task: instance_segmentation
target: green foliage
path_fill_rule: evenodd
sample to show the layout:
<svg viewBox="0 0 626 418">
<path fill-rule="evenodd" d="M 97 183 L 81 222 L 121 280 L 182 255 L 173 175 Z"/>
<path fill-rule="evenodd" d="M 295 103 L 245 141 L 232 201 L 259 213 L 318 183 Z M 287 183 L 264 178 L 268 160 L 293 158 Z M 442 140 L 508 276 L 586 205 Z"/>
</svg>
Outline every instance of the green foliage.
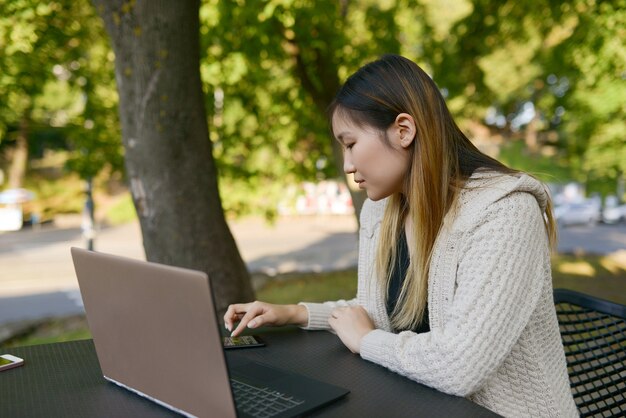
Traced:
<svg viewBox="0 0 626 418">
<path fill-rule="evenodd" d="M 535 176 L 544 182 L 561 183 L 565 183 L 571 180 L 572 176 L 571 170 L 565 161 L 560 161 L 553 157 L 534 155 L 527 150 L 522 140 L 508 142 L 502 146 L 498 158 L 501 162 L 514 169 L 526 172 Z"/>
<path fill-rule="evenodd" d="M 133 203 L 131 194 L 128 192 L 118 199 L 116 203 L 109 208 L 104 216 L 108 224 L 113 225 L 120 225 L 137 220 L 137 214 Z"/>
<path fill-rule="evenodd" d="M 85 201 L 85 188 L 84 181 L 81 180 L 76 173 L 58 178 L 51 178 L 47 175 L 37 174 L 32 173 L 27 179 L 25 187 L 35 192 L 37 199 L 27 204 L 28 210 L 39 214 L 42 220 L 48 220 L 53 218 L 55 214 L 72 213 L 80 213 L 84 207 Z"/>
<path fill-rule="evenodd" d="M 221 177 L 222 199 L 226 209 L 236 215 L 260 210 L 270 216 L 274 214 L 278 197 L 286 185 L 302 181 L 337 176 L 334 166 L 330 161 L 332 153 L 325 111 L 340 84 L 340 80 L 364 63 L 384 52 L 399 52 L 396 18 L 396 2 L 361 1 L 343 5 L 336 1 L 249 1 L 242 8 L 242 1 L 206 1 L 201 8 L 202 59 L 201 72 L 207 93 L 207 105 L 211 120 L 211 135 Z"/>
<path fill-rule="evenodd" d="M 526 101 L 535 104 L 540 139 L 545 144 L 550 132 L 558 133 L 558 155 L 565 158 L 577 180 L 585 181 L 593 177 L 615 178 L 626 171 L 626 139 L 623 134 L 626 128 L 626 48 L 622 40 L 626 38 L 626 1 L 601 2 L 581 0 L 570 2 L 547 0 L 531 2 L 474 0 L 472 13 L 454 23 L 447 37 L 428 44 L 427 56 L 431 56 L 435 78 L 449 93 L 459 118 L 484 119 L 486 107 L 494 107 L 509 119 L 501 131 L 504 136 L 522 136 L 529 130 L 529 125 L 521 126 L 521 133 L 511 129 L 511 122 Z"/>
<path fill-rule="evenodd" d="M 203 77 L 206 84 L 208 107 L 213 117 L 212 134 L 222 176 L 228 179 L 224 194 L 227 208 L 242 214 L 256 206 L 257 185 L 335 176 L 332 163 L 319 170 L 314 163 L 330 159 L 329 136 L 324 111 L 343 79 L 364 63 L 385 52 L 402 53 L 423 65 L 440 85 L 461 125 L 466 121 L 483 122 L 490 107 L 505 117 L 506 125 L 489 128 L 507 141 L 537 135 L 539 149 L 551 146 L 553 157 L 540 157 L 527 152 L 527 159 L 511 165 L 547 174 L 545 178 L 570 176 L 584 182 L 599 176 L 614 178 L 625 170 L 624 114 L 626 49 L 618 39 L 625 39 L 624 2 L 598 4 L 581 0 L 565 4 L 552 0 L 527 3 L 480 0 L 417 1 L 357 1 L 344 3 L 333 1 L 233 1 L 208 1 L 202 5 Z M 533 103 L 536 112 L 532 122 L 512 123 L 525 103 Z M 504 159 L 514 156 L 505 149 Z"/>
<path fill-rule="evenodd" d="M 43 3 L 31 0 L 14 0 L 0 3 L 0 151 L 8 152 L 19 129 L 26 129 L 31 149 L 38 147 L 37 138 L 53 130 L 62 138 L 56 143 L 56 147 L 72 150 L 73 154 L 68 161 L 68 168 L 85 178 L 94 176 L 106 165 L 118 171 L 122 166 L 122 156 L 117 117 L 117 99 L 113 82 L 113 58 L 101 24 L 87 0 L 56 0 Z"/>
<path fill-rule="evenodd" d="M 79 61 L 80 67 L 75 71 L 74 76 L 81 88 L 81 94 L 83 106 L 80 113 L 73 119 L 68 131 L 68 140 L 70 148 L 73 152 L 72 157 L 67 164 L 67 168 L 71 171 L 79 173 L 83 178 L 96 177 L 99 172 L 106 167 L 110 168 L 112 172 L 123 171 L 123 151 L 118 112 L 118 99 L 114 77 L 114 56 L 104 35 L 104 29 L 99 19 L 94 15 L 89 14 L 89 18 L 94 29 L 92 43 L 83 56 Z"/>
<path fill-rule="evenodd" d="M 539 0 L 532 2 L 481 0 L 351 0 L 204 0 L 201 5 L 201 74 L 206 95 L 210 132 L 220 176 L 221 193 L 225 209 L 231 216 L 261 211 L 271 217 L 286 184 L 337 176 L 325 110 L 343 80 L 360 66 L 384 53 L 401 53 L 422 65 L 441 87 L 454 114 L 463 127 L 480 124 L 505 142 L 501 156 L 514 167 L 532 169 L 537 158 L 540 170 L 559 178 L 568 174 L 559 167 L 568 166 L 571 178 L 591 184 L 612 184 L 626 172 L 626 46 L 626 0 L 608 2 Z M 44 3 L 28 0 L 14 0 L 0 4 L 0 153 L 11 147 L 22 119 L 32 120 L 29 137 L 31 151 L 40 156 L 48 148 L 71 150 L 66 167 L 85 178 L 94 176 L 106 166 L 122 171 L 123 158 L 118 119 L 112 53 L 99 18 L 87 0 L 56 0 Z M 534 104 L 535 117 L 517 125 L 513 123 L 527 103 Z M 518 140 L 537 137 L 539 150 L 528 153 L 520 151 Z M 488 111 L 503 116 L 504 124 L 487 123 Z M 554 166 L 537 153 L 544 147 L 550 148 Z M 527 161 L 511 160 L 522 155 Z"/>
</svg>

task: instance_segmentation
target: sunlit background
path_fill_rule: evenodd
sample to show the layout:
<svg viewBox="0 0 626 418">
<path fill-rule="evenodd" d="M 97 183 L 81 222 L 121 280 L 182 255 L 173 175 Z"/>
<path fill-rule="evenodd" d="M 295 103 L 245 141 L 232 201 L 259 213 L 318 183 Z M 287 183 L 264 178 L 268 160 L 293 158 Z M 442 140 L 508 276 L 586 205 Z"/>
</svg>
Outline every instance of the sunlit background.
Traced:
<svg viewBox="0 0 626 418">
<path fill-rule="evenodd" d="M 384 53 L 399 53 L 419 63 L 435 79 L 459 125 L 481 149 L 512 167 L 530 172 L 551 186 L 560 233 L 559 253 L 554 256 L 555 286 L 572 287 L 626 304 L 626 133 L 626 6 L 623 1 L 599 2 L 593 0 L 520 2 L 475 0 L 232 1 L 204 0 L 200 8 L 201 74 L 214 157 L 218 164 L 221 202 L 248 268 L 259 277 L 256 290 L 278 286 L 268 278 L 306 271 L 318 274 L 304 280 L 324 282 L 329 271 L 347 271 L 349 281 L 355 276 L 357 224 L 354 211 L 352 183 L 337 172 L 340 165 L 329 134 L 325 109 L 343 80 L 360 66 Z M 0 7 L 0 231 L 0 324 L 25 319 L 6 312 L 22 297 L 65 291 L 76 300 L 76 283 L 67 248 L 69 243 L 143 258 L 138 222 L 125 175 L 114 68 L 115 57 L 97 10 L 87 0 L 4 0 Z M 59 310 L 53 317 L 76 312 Z"/>
</svg>

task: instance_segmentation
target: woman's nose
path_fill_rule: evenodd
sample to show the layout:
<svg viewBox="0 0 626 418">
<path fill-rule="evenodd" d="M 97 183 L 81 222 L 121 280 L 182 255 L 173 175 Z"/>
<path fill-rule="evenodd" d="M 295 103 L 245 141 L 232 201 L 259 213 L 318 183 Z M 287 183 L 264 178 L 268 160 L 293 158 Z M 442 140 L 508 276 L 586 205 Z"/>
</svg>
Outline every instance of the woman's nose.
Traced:
<svg viewBox="0 0 626 418">
<path fill-rule="evenodd" d="M 349 157 L 346 152 L 344 155 L 344 163 L 343 168 L 345 173 L 348 174 L 354 173 L 356 171 L 354 165 Z"/>
</svg>

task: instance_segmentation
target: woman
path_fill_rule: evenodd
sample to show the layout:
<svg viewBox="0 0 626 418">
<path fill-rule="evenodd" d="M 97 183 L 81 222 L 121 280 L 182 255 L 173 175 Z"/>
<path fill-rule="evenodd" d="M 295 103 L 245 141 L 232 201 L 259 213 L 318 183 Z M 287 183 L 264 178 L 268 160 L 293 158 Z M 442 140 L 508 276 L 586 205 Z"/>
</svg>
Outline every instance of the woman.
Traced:
<svg viewBox="0 0 626 418">
<path fill-rule="evenodd" d="M 453 395 L 463 396 L 504 416 L 576 416 L 552 296 L 550 246 L 555 244 L 556 236 L 550 200 L 543 185 L 528 175 L 515 171 L 478 151 L 455 124 L 435 83 L 413 62 L 400 56 L 388 55 L 359 69 L 342 87 L 330 108 L 332 132 L 344 149 L 344 169 L 369 196 L 361 212 L 357 297 L 351 301 L 273 305 L 260 302 L 231 305 L 224 317 L 226 328 L 237 335 L 244 329 L 267 325 L 297 324 L 307 329 L 332 329 L 352 352 L 423 384 Z"/>
</svg>

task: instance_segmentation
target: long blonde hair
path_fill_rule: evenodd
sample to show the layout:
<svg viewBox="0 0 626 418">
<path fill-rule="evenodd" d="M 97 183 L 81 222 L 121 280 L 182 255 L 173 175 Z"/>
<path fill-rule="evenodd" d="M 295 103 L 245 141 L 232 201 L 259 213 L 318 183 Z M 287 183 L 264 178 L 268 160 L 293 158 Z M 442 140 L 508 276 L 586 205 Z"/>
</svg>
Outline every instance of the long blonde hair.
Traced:
<svg viewBox="0 0 626 418">
<path fill-rule="evenodd" d="M 412 144 L 410 168 L 405 179 L 405 194 L 395 194 L 389 197 L 381 225 L 376 262 L 376 270 L 383 289 L 387 289 L 396 264 L 396 245 L 408 216 L 412 221 L 409 233 L 414 245 L 409 245 L 410 263 L 394 310 L 391 316 L 391 324 L 396 329 L 414 329 L 422 321 L 428 297 L 428 272 L 433 248 L 446 214 L 453 205 L 465 183 L 475 170 L 483 169 L 504 174 L 519 173 L 479 151 L 460 130 L 454 121 L 436 84 L 417 64 L 403 57 L 395 55 L 385 55 L 380 59 L 363 66 L 345 82 L 330 107 L 330 119 L 338 110 L 358 125 L 370 127 L 379 131 L 382 142 L 391 147 L 385 133 L 400 113 L 407 113 L 413 117 L 416 127 L 416 136 Z M 556 230 L 552 214 L 552 207 L 549 200 L 544 223 L 552 247 L 556 241 Z"/>
</svg>

